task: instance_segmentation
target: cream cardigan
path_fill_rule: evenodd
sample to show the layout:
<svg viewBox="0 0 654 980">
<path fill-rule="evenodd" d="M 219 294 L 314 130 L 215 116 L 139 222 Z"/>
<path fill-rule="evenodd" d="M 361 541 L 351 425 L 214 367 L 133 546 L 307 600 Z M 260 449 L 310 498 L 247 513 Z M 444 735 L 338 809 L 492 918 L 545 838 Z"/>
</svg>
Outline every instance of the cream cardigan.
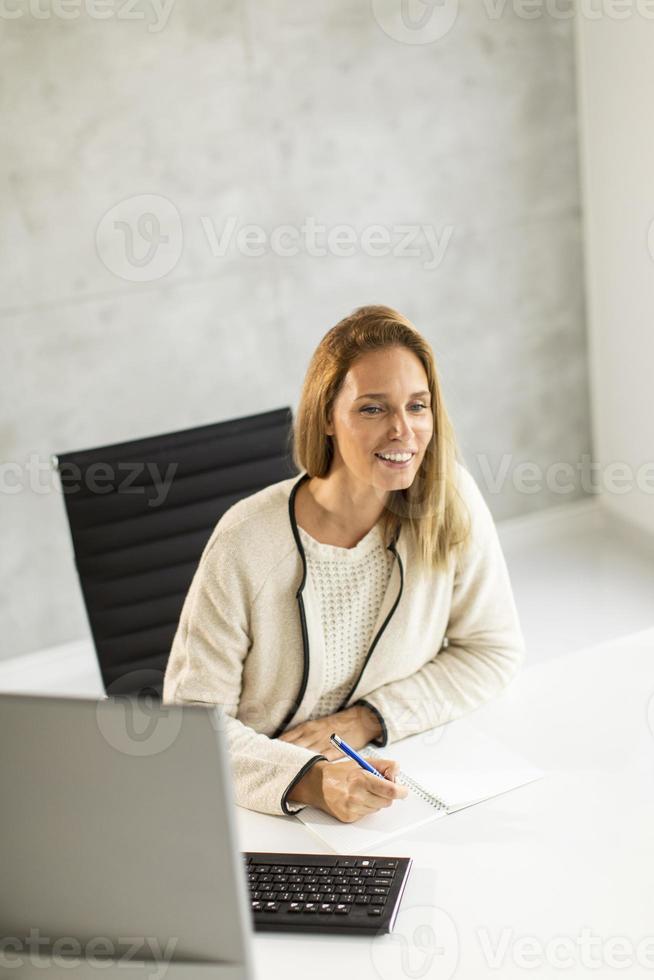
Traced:
<svg viewBox="0 0 654 980">
<path fill-rule="evenodd" d="M 289 814 L 302 809 L 301 804 L 290 804 L 293 786 L 321 756 L 304 747 L 279 740 L 279 734 L 307 720 L 323 689 L 324 644 L 317 601 L 308 575 L 295 517 L 294 499 L 298 486 L 309 476 L 305 473 L 272 485 L 234 504 L 220 519 L 207 542 L 185 601 L 165 674 L 163 703 L 217 703 L 228 746 L 237 805 L 272 814 Z M 340 708 L 364 702 L 379 716 L 384 734 L 374 744 L 381 746 L 457 718 L 496 695 L 515 675 L 524 657 L 524 644 L 509 578 L 492 516 L 471 474 L 457 463 L 457 484 L 471 517 L 471 538 L 458 561 L 451 559 L 447 572 L 434 573 L 418 566 L 410 537 L 402 528 L 389 547 L 395 560 L 363 668 Z"/>
</svg>

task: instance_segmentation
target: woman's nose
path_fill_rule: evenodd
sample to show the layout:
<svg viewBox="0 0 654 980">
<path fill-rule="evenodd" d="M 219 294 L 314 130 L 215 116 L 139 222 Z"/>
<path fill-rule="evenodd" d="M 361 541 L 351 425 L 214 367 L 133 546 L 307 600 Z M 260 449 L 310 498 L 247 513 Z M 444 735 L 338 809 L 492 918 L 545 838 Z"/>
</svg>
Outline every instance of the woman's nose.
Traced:
<svg viewBox="0 0 654 980">
<path fill-rule="evenodd" d="M 412 431 L 409 417 L 403 413 L 394 413 L 391 419 L 391 431 L 396 433 L 401 436 L 410 435 Z"/>
</svg>

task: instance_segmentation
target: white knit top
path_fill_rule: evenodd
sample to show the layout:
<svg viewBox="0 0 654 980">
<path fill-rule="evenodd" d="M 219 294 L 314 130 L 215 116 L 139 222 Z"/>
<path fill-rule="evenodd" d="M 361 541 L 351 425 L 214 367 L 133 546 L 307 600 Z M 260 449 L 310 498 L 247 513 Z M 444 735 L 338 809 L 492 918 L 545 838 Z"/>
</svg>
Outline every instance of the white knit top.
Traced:
<svg viewBox="0 0 654 980">
<path fill-rule="evenodd" d="M 369 648 L 380 607 L 388 585 L 394 558 L 385 546 L 380 526 L 376 524 L 352 549 L 320 543 L 298 525 L 298 530 L 305 553 L 308 573 L 319 601 L 325 651 L 324 688 L 311 715 L 312 718 L 320 718 L 337 711 L 359 674 Z"/>
</svg>

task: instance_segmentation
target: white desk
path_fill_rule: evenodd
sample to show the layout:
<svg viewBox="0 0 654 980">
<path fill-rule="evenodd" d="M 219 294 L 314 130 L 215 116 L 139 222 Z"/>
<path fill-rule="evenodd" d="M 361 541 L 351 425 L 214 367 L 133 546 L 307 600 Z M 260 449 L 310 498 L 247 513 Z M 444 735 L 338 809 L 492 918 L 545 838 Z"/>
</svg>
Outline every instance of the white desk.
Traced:
<svg viewBox="0 0 654 980">
<path fill-rule="evenodd" d="M 502 696 L 467 717 L 475 726 L 517 748 L 547 774 L 541 780 L 423 827 L 372 852 L 414 857 L 414 864 L 394 933 L 377 939 L 257 934 L 254 952 L 260 978 L 305 977 L 349 980 L 423 978 L 474 980 L 487 976 L 507 980 L 516 977 L 651 977 L 654 971 L 654 629 L 526 668 Z M 241 845 L 245 850 L 323 851 L 318 841 L 297 821 L 239 810 Z"/>
<path fill-rule="evenodd" d="M 336 980 L 427 978 L 466 980 L 542 977 L 652 977 L 654 967 L 654 630 L 650 630 L 525 668 L 503 695 L 467 717 L 476 727 L 521 750 L 528 759 L 547 773 L 541 780 L 423 827 L 372 852 L 413 856 L 414 864 L 394 933 L 377 939 L 256 934 L 254 944 L 258 980 L 294 977 Z M 259 814 L 238 808 L 241 849 L 321 852 L 320 844 L 296 819 Z M 57 692 L 98 696 L 97 667 L 81 668 L 82 645 L 58 653 Z M 0 670 L 0 689 L 48 691 L 39 654 L 25 659 L 28 676 L 22 675 L 18 659 Z M 70 683 L 60 671 L 63 663 L 71 664 Z"/>
</svg>

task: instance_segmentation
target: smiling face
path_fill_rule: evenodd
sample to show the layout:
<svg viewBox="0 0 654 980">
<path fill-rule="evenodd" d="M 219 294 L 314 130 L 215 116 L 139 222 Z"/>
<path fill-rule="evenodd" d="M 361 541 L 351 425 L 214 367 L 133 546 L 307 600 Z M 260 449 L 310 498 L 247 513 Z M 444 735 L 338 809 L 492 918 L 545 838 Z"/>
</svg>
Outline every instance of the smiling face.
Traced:
<svg viewBox="0 0 654 980">
<path fill-rule="evenodd" d="M 413 352 L 404 347 L 393 347 L 362 354 L 351 366 L 335 401 L 327 431 L 334 439 L 334 454 L 333 467 L 345 467 L 356 484 L 374 487 L 387 492 L 408 488 L 415 478 L 433 434 L 433 417 L 427 376 L 421 362 Z M 399 454 L 404 458 L 397 461 L 384 460 L 380 455 Z"/>
</svg>

